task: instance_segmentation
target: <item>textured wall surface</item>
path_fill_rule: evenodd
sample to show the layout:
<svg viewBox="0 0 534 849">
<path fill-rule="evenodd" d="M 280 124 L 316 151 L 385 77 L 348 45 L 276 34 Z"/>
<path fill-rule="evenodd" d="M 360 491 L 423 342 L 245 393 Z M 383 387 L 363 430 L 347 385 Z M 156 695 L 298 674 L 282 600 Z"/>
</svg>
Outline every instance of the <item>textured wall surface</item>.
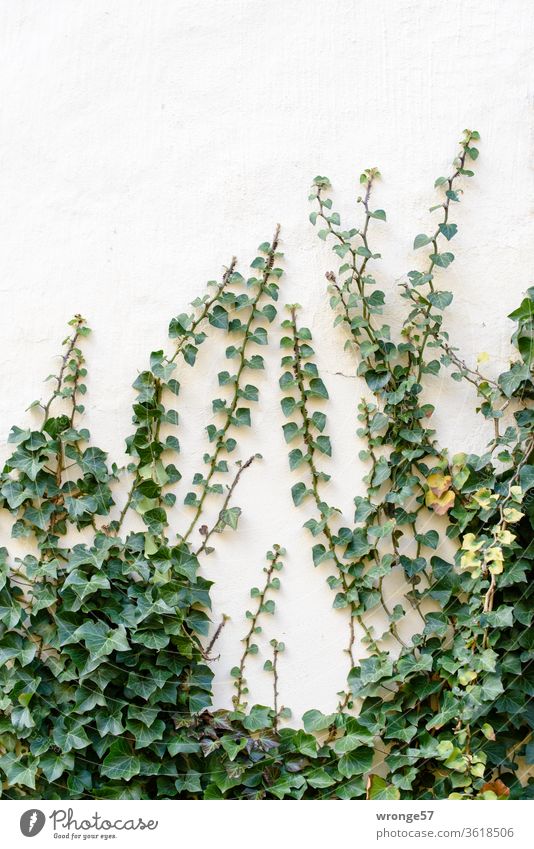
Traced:
<svg viewBox="0 0 534 849">
<path fill-rule="evenodd" d="M 0 219 L 1 357 L 0 430 L 3 438 L 12 424 L 32 420 L 25 407 L 44 392 L 42 380 L 52 369 L 67 319 L 80 310 L 95 330 L 86 348 L 89 371 L 88 420 L 95 441 L 123 463 L 123 439 L 130 431 L 131 382 L 151 351 L 165 343 L 168 319 L 182 310 L 236 253 L 244 272 L 257 247 L 281 221 L 286 273 L 282 301 L 299 302 L 316 339 L 320 366 L 331 394 L 330 425 L 334 449 L 329 499 L 349 515 L 365 469 L 357 459 L 356 405 L 362 391 L 327 305 L 324 275 L 335 259 L 308 222 L 307 186 L 318 172 L 334 182 L 336 208 L 347 216 L 356 215 L 357 176 L 364 167 L 377 165 L 384 176 L 376 191 L 376 206 L 387 209 L 388 224 L 377 222 L 375 241 L 383 255 L 376 277 L 389 294 L 392 324 L 403 320 L 396 282 L 419 261 L 411 250 L 414 235 L 427 229 L 434 181 L 450 163 L 463 127 L 478 128 L 482 138 L 475 176 L 456 215 L 455 264 L 445 274 L 456 299 L 447 314 L 452 338 L 470 359 L 483 350 L 491 353 L 487 370 L 497 374 L 510 356 L 508 313 L 531 283 L 534 265 L 533 212 L 534 9 L 530 0 L 472 0 L 469 4 L 436 0 L 121 0 L 20 0 L 0 6 Z M 236 500 L 245 510 L 238 535 L 225 535 L 202 567 L 214 582 L 215 620 L 224 612 L 232 617 L 219 642 L 221 658 L 215 665 L 217 703 L 230 703 L 229 670 L 239 656 L 249 589 L 261 580 L 264 551 L 275 541 L 289 548 L 276 617 L 268 622 L 268 635 L 285 640 L 288 649 L 280 664 L 282 698 L 298 717 L 307 707 L 332 708 L 346 677 L 346 618 L 332 609 L 325 568 L 312 569 L 305 511 L 293 509 L 278 394 L 278 330 L 273 328 L 268 372 L 261 381 L 262 400 L 240 454 L 259 450 L 265 459 L 246 473 Z M 201 463 L 210 399 L 218 394 L 216 377 L 222 352 L 206 347 L 181 399 L 182 498 Z M 481 450 L 490 436 L 474 415 L 470 388 L 438 379 L 431 388 L 440 438 L 454 449 Z M 265 653 L 250 661 L 251 699 L 269 702 L 271 679 L 261 671 Z"/>
</svg>

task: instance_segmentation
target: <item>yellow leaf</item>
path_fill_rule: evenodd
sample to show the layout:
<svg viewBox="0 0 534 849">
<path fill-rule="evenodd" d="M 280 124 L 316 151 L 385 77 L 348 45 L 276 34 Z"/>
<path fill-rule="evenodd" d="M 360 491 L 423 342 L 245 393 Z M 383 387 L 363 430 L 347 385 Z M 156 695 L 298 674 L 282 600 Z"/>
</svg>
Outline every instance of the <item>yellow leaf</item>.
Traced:
<svg viewBox="0 0 534 849">
<path fill-rule="evenodd" d="M 463 669 L 459 671 L 458 676 L 459 683 L 463 686 L 465 686 L 475 679 L 476 679 L 477 675 L 475 671 L 468 669 Z"/>
<path fill-rule="evenodd" d="M 460 563 L 460 568 L 465 571 L 469 571 L 474 577 L 478 577 L 481 573 L 482 562 L 473 551 L 468 551 L 462 555 Z"/>
<path fill-rule="evenodd" d="M 497 546 L 495 546 L 488 549 L 484 552 L 485 560 L 489 564 L 489 571 L 493 574 L 501 574 L 504 566 L 504 561 L 502 549 Z"/>
<path fill-rule="evenodd" d="M 514 485 L 510 487 L 510 494 L 515 501 L 521 503 L 523 499 L 523 492 L 521 486 Z"/>
<path fill-rule="evenodd" d="M 497 541 L 502 545 L 510 545 L 516 540 L 516 536 L 506 529 L 497 531 L 496 536 Z"/>
<path fill-rule="evenodd" d="M 498 496 L 494 494 L 487 488 L 482 488 L 473 493 L 472 498 L 482 509 L 489 509 L 498 501 Z"/>
<path fill-rule="evenodd" d="M 427 480 L 428 485 L 434 494 L 439 497 L 448 490 L 449 490 L 452 482 L 451 476 L 438 473 L 431 474 Z"/>
<path fill-rule="evenodd" d="M 477 551 L 484 545 L 484 541 L 477 539 L 474 533 L 468 533 L 464 535 L 462 542 L 462 549 L 468 551 L 473 552 Z"/>
<path fill-rule="evenodd" d="M 512 523 L 518 522 L 522 517 L 523 519 L 524 514 L 516 509 L 511 507 L 509 508 L 504 508 L 503 513 L 504 517 L 507 522 Z"/>
<path fill-rule="evenodd" d="M 442 516 L 446 514 L 448 510 L 454 506 L 455 500 L 455 494 L 451 491 L 446 491 L 442 496 L 437 496 L 432 490 L 428 490 L 425 497 L 425 503 L 430 508 L 438 515 Z"/>
</svg>

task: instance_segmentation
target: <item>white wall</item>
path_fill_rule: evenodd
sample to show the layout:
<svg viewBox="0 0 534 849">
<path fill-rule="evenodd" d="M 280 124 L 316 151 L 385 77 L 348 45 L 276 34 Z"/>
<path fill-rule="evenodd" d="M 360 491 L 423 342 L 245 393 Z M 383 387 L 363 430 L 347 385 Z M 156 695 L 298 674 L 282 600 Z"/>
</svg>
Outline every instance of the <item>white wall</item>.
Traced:
<svg viewBox="0 0 534 849">
<path fill-rule="evenodd" d="M 507 362 L 510 327 L 505 317 L 533 280 L 533 8 L 529 0 L 449 0 L 247 0 L 20 0 L 0 5 L 0 101 L 1 355 L 0 432 L 30 417 L 22 411 L 42 390 L 69 317 L 78 310 L 88 317 L 95 333 L 86 348 L 90 372 L 88 403 L 90 426 L 95 440 L 122 461 L 123 437 L 130 432 L 131 381 L 151 350 L 165 342 L 167 321 L 197 295 L 235 251 L 245 269 L 255 250 L 281 220 L 286 257 L 283 301 L 299 301 L 320 347 L 320 365 L 332 396 L 330 422 L 335 454 L 329 500 L 349 512 L 364 470 L 357 458 L 355 408 L 362 386 L 333 372 L 352 369 L 326 305 L 324 273 L 334 262 L 308 222 L 307 186 L 316 173 L 327 174 L 334 183 L 336 208 L 353 215 L 359 170 L 377 164 L 383 173 L 375 204 L 388 210 L 388 223 L 375 225 L 383 256 L 379 277 L 398 312 L 394 282 L 418 261 L 410 249 L 414 235 L 428 226 L 434 178 L 445 171 L 464 126 L 481 131 L 481 155 L 456 218 L 460 229 L 452 247 L 458 259 L 446 274 L 456 302 L 449 312 L 452 336 L 470 358 L 484 350 L 492 354 L 488 369 L 495 373 Z M 283 701 L 298 715 L 308 707 L 332 708 L 346 676 L 346 619 L 333 610 L 324 570 L 311 566 L 308 536 L 300 528 L 309 513 L 293 509 L 278 399 L 279 353 L 274 329 L 269 372 L 254 432 L 241 453 L 258 449 L 266 458 L 247 473 L 236 499 L 246 510 L 238 536 L 227 535 L 204 567 L 214 586 L 215 613 L 233 617 L 218 644 L 223 658 L 217 665 L 217 703 L 228 704 L 231 691 L 228 670 L 237 660 L 249 587 L 260 581 L 263 553 L 276 540 L 290 549 L 277 611 L 268 631 L 288 644 L 280 669 Z M 217 395 L 214 350 L 206 354 L 181 400 L 183 495 L 203 453 L 208 399 Z M 454 448 L 482 449 L 489 434 L 470 412 L 473 402 L 468 386 L 447 386 L 440 380 L 434 384 L 441 438 Z M 250 666 L 253 701 L 270 700 L 270 680 L 261 670 L 264 656 Z"/>
</svg>

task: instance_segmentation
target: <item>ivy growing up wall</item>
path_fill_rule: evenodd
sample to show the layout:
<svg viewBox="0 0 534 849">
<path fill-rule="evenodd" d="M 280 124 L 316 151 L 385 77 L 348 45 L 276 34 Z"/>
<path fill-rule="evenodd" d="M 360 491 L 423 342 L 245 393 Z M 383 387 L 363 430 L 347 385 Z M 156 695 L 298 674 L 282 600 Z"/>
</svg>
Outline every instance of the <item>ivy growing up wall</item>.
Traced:
<svg viewBox="0 0 534 849">
<path fill-rule="evenodd" d="M 190 312 L 171 319 L 168 346 L 151 354 L 147 368 L 136 378 L 127 468 L 121 469 L 92 441 L 83 421 L 87 373 L 82 344 L 90 329 L 82 316 L 73 318 L 58 370 L 50 379 L 48 396 L 32 405 L 32 426 L 13 427 L 9 436 L 11 452 L 1 475 L 1 508 L 11 516 L 11 534 L 27 552 L 21 558 L 9 555 L 10 539 L 1 548 L 0 633 L 0 773 L 4 798 L 356 799 L 525 798 L 533 794 L 525 766 L 533 761 L 532 600 L 533 447 L 532 378 L 533 289 L 510 317 L 515 324 L 511 367 L 494 381 L 450 344 L 445 318 L 454 298 L 445 283 L 457 229 L 453 214 L 478 158 L 478 132 L 465 131 L 449 174 L 438 178 L 428 231 L 414 239 L 422 260 L 400 286 L 406 317 L 398 335 L 382 319 L 385 302 L 399 293 L 379 288 L 373 275 L 386 213 L 372 204 L 377 168 L 361 174 L 360 220 L 348 226 L 334 210 L 329 181 L 323 176 L 313 181 L 311 222 L 332 246 L 336 265 L 326 276 L 337 339 L 354 356 L 356 433 L 365 442 L 366 494 L 354 498 L 354 512 L 346 517 L 329 499 L 324 461 L 333 451 L 328 429 L 328 387 L 317 366 L 314 339 L 295 303 L 278 316 L 280 269 L 279 230 L 260 247 L 247 279 L 240 274 L 235 259 Z M 327 715 L 312 708 L 295 721 L 282 698 L 284 645 L 276 631 L 277 596 L 291 540 L 273 540 L 243 616 L 241 654 L 235 658 L 218 657 L 216 645 L 226 621 L 211 618 L 210 585 L 202 565 L 221 534 L 240 530 L 239 483 L 257 457 L 240 453 L 240 433 L 254 426 L 254 406 L 260 397 L 254 376 L 265 368 L 262 352 L 274 336 L 281 344 L 280 405 L 286 420 L 279 444 L 288 449 L 288 479 L 298 524 L 304 522 L 310 538 L 309 568 L 327 567 L 333 605 L 345 634 L 346 684 Z M 190 482 L 180 480 L 180 385 L 193 370 L 209 332 L 221 344 L 220 396 L 212 402 L 202 463 Z M 478 412 L 490 425 L 491 439 L 482 455 L 447 452 L 433 427 L 432 385 L 438 372 L 476 387 Z M 261 644 L 272 689 L 270 705 L 253 704 L 247 683 L 247 666 Z M 234 681 L 233 703 L 223 710 L 212 710 L 213 664 L 225 664 Z M 137 515 L 143 530 L 126 531 L 129 514 Z M 401 588 L 393 597 L 385 590 L 392 574 Z M 215 521 L 207 521 L 206 504 L 218 502 Z M 453 546 L 454 556 L 444 557 L 444 541 Z"/>
</svg>

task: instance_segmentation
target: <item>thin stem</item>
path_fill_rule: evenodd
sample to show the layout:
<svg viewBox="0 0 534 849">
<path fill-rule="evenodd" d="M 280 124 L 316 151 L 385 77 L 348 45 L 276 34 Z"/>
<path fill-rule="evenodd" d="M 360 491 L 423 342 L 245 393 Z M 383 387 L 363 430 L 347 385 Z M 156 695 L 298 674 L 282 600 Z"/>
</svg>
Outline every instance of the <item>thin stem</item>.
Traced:
<svg viewBox="0 0 534 849">
<path fill-rule="evenodd" d="M 273 679 L 273 700 L 274 712 L 273 727 L 276 732 L 278 729 L 279 712 L 278 705 L 279 694 L 278 685 L 279 680 L 278 671 L 278 661 L 279 651 L 276 644 L 273 649 L 273 659 L 272 663 Z"/>
<path fill-rule="evenodd" d="M 206 548 L 210 538 L 219 528 L 225 511 L 228 507 L 234 492 L 244 471 L 251 466 L 258 455 L 253 455 L 244 463 L 240 465 L 232 483 L 228 488 L 227 494 L 220 510 L 216 521 L 210 529 L 206 529 L 203 541 L 200 547 L 195 552 L 198 557 Z"/>
<path fill-rule="evenodd" d="M 282 555 L 282 552 L 278 546 L 273 546 L 274 556 L 269 562 L 269 566 L 264 569 L 266 576 L 263 588 L 259 594 L 257 604 L 255 609 L 250 617 L 250 626 L 243 640 L 244 648 L 239 664 L 238 671 L 235 680 L 236 693 L 231 700 L 237 710 L 241 704 L 245 682 L 244 674 L 248 655 L 259 617 L 261 613 L 271 582 L 274 573 Z"/>
<path fill-rule="evenodd" d="M 210 483 L 216 471 L 220 454 L 224 447 L 226 434 L 232 423 L 234 415 L 240 396 L 240 378 L 247 364 L 246 353 L 249 342 L 249 333 L 252 323 L 256 317 L 256 307 L 263 295 L 273 267 L 281 227 L 277 225 L 271 246 L 269 250 L 267 262 L 256 295 L 250 305 L 250 313 L 245 326 L 243 342 L 239 352 L 239 363 L 234 384 L 234 393 L 226 413 L 225 422 L 219 432 L 214 452 L 210 459 L 208 472 L 202 487 L 202 492 L 197 502 L 191 522 L 182 538 L 184 542 L 188 540 L 196 526 L 203 509 L 204 503 L 209 491 Z"/>
<path fill-rule="evenodd" d="M 212 638 L 203 652 L 203 656 L 205 660 L 211 661 L 216 660 L 220 657 L 220 655 L 215 658 L 211 657 L 211 652 L 214 646 L 221 634 L 224 627 L 229 619 L 229 617 L 223 614 L 220 622 Z"/>
<path fill-rule="evenodd" d="M 61 366 L 58 375 L 53 378 L 56 382 L 56 388 L 52 395 L 43 407 L 43 417 L 42 428 L 47 423 L 49 416 L 52 403 L 60 393 L 62 389 L 65 371 L 70 358 L 73 352 L 80 335 L 80 328 L 85 324 L 84 320 L 80 315 L 76 315 L 74 320 L 75 322 L 75 330 L 69 340 L 67 349 L 61 360 Z"/>
<path fill-rule="evenodd" d="M 310 472 L 312 487 L 312 493 L 317 509 L 323 520 L 323 534 L 328 542 L 328 547 L 338 571 L 344 592 L 348 593 L 351 586 L 347 580 L 344 565 L 338 557 L 332 531 L 327 519 L 324 515 L 323 503 L 319 493 L 319 484 L 321 476 L 315 463 L 315 451 L 311 429 L 311 421 L 308 415 L 299 340 L 297 335 L 296 314 L 296 309 L 293 305 L 290 309 L 292 326 L 294 358 L 293 369 L 301 400 L 300 411 L 303 423 L 303 438 L 307 451 L 307 464 Z M 354 620 L 356 620 L 364 632 L 370 645 L 378 649 L 370 631 L 360 615 L 355 613 L 355 603 L 350 600 L 349 633 L 349 642 L 347 650 L 350 659 L 351 669 L 355 664 L 354 646 L 355 638 Z"/>
</svg>

